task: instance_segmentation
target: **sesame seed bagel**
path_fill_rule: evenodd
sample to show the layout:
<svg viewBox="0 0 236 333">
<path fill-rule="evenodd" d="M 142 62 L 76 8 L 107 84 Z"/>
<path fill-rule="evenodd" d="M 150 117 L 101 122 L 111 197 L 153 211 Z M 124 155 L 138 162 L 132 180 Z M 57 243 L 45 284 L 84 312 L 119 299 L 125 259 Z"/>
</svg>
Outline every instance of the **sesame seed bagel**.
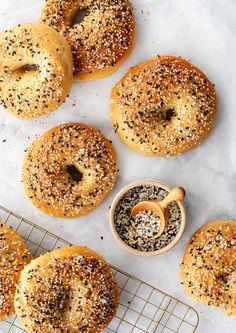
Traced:
<svg viewBox="0 0 236 333">
<path fill-rule="evenodd" d="M 36 207 L 49 214 L 58 217 L 79 217 L 86 214 L 97 207 L 111 190 L 116 182 L 117 170 L 117 165 L 116 154 L 110 141 L 98 130 L 87 125 L 76 123 L 68 123 L 52 129 L 41 136 L 30 146 L 25 157 L 23 165 L 23 180 L 26 192 L 28 196 Z"/>
<path fill-rule="evenodd" d="M 81 80 L 94 80 L 108 75 L 115 71 L 128 56 L 130 54 L 133 44 L 135 32 L 135 25 L 132 7 L 128 0 L 46 0 L 41 17 L 42 22 L 51 26 L 65 36 L 71 48 L 74 62 L 74 74 L 76 79 Z M 80 23 L 74 23 L 75 16 L 82 11 L 88 12 Z"/>
<path fill-rule="evenodd" d="M 32 258 L 26 246 L 23 241 L 20 237 L 14 230 L 4 223 L 0 223 L 0 320 L 3 320 L 14 312 L 14 296 L 17 282 L 19 278 L 20 272 L 26 264 L 28 264 Z"/>
<path fill-rule="evenodd" d="M 35 118 L 54 111 L 66 98 L 71 88 L 73 77 L 73 68 L 72 57 L 70 49 L 65 38 L 52 28 L 42 24 L 24 24 L 10 29 L 4 32 L 0 33 L 0 104 L 19 118 Z"/>
<path fill-rule="evenodd" d="M 109 324 L 116 312 L 118 306 L 119 294 L 117 284 L 112 271 L 104 259 L 96 253 L 89 249 L 77 246 L 60 249 L 44 255 L 32 261 L 21 273 L 15 297 L 15 304 L 16 312 L 25 329 L 29 333 L 39 333 L 43 332 L 48 333 L 74 333 L 79 332 L 90 333 L 95 333 L 99 332 Z"/>
<path fill-rule="evenodd" d="M 216 221 L 205 225 L 195 232 L 191 238 L 186 248 L 181 266 L 181 274 L 183 283 L 191 298 L 204 304 L 224 308 L 228 315 L 236 315 L 236 221 Z"/>
<path fill-rule="evenodd" d="M 197 146 L 203 142 L 211 131 L 212 123 L 217 111 L 217 103 L 215 90 L 213 85 L 201 71 L 186 60 L 179 57 L 169 56 L 158 56 L 140 65 L 131 68 L 125 76 L 116 85 L 112 90 L 111 101 L 111 117 L 115 130 L 123 142 L 132 149 L 144 155 L 155 156 L 171 156 L 181 154 Z"/>
</svg>

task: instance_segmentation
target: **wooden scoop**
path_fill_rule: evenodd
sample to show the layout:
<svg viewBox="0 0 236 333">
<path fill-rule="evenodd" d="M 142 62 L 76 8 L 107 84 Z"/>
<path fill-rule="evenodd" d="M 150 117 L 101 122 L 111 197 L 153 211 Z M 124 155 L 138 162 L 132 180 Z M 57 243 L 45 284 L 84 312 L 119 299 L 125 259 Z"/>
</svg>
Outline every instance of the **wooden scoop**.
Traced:
<svg viewBox="0 0 236 333">
<path fill-rule="evenodd" d="M 136 216 L 139 212 L 144 211 L 149 211 L 153 212 L 159 217 L 160 221 L 160 228 L 158 232 L 156 233 L 154 237 L 149 238 L 149 240 L 151 240 L 155 239 L 161 235 L 164 231 L 167 225 L 168 221 L 168 206 L 171 202 L 179 200 L 183 200 L 185 196 L 185 190 L 181 187 L 177 187 L 170 191 L 166 198 L 161 201 L 155 200 L 144 201 L 140 202 L 133 207 L 131 211 L 131 215 L 132 217 Z"/>
</svg>

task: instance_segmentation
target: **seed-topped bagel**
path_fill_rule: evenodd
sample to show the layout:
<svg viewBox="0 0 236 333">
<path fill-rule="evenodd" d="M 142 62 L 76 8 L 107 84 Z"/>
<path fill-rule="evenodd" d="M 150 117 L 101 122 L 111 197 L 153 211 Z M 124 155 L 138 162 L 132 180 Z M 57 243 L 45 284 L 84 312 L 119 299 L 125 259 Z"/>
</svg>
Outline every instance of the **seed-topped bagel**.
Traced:
<svg viewBox="0 0 236 333">
<path fill-rule="evenodd" d="M 203 142 L 211 131 L 213 121 L 217 111 L 216 93 L 213 85 L 203 73 L 196 67 L 186 60 L 178 57 L 170 56 L 158 56 L 140 65 L 131 68 L 128 72 L 114 88 L 112 92 L 111 101 L 111 115 L 113 124 L 117 133 L 121 139 L 126 144 L 132 149 L 144 155 L 157 156 L 169 156 L 181 154 L 197 146 Z"/>
<path fill-rule="evenodd" d="M 3 320 L 14 312 L 14 296 L 16 287 L 19 277 L 21 270 L 31 261 L 32 257 L 23 241 L 17 233 L 11 228 L 6 224 L 0 222 L 0 320 Z"/>
<path fill-rule="evenodd" d="M 0 104 L 19 118 L 35 118 L 54 111 L 66 98 L 71 88 L 73 77 L 73 70 L 72 57 L 70 49 L 65 38 L 52 28 L 42 24 L 23 24 L 0 33 Z"/>
<path fill-rule="evenodd" d="M 115 184 L 117 172 L 117 164 L 115 151 L 110 141 L 96 129 L 84 124 L 76 123 L 68 123 L 52 129 L 41 136 L 29 147 L 24 161 L 23 170 L 23 180 L 26 192 L 31 201 L 40 209 L 49 214 L 59 217 L 79 217 L 89 212 L 97 207 L 111 190 Z"/>
<path fill-rule="evenodd" d="M 79 0 L 75 1 L 71 0 L 46 0 L 41 19 L 43 23 L 47 24 L 63 34 L 66 38 L 71 48 L 74 61 L 74 73 L 76 79 L 88 80 L 92 80 L 100 78 L 110 74 L 127 58 L 132 48 L 135 31 L 134 15 L 129 0 Z M 74 23 L 75 16 L 81 11 L 88 11 L 82 22 Z"/>
<path fill-rule="evenodd" d="M 111 269 L 101 256 L 89 249 L 77 246 L 60 249 L 44 255 L 34 260 L 22 271 L 15 298 L 15 306 L 17 314 L 28 333 L 79 333 L 83 332 L 90 333 L 97 333 L 107 326 L 115 314 L 118 306 L 119 294 L 117 284 Z"/>
<path fill-rule="evenodd" d="M 229 315 L 236 315 L 236 221 L 216 221 L 205 225 L 195 232 L 188 244 L 185 251 L 181 268 L 181 274 L 184 285 L 191 297 L 195 300 L 205 304 L 224 308 Z"/>
</svg>

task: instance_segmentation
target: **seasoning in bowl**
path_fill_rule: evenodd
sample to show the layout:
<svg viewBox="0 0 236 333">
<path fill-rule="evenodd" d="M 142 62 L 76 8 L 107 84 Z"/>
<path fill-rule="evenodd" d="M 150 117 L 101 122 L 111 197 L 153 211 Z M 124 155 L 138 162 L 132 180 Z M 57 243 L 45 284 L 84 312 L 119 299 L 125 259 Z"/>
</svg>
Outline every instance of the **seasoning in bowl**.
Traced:
<svg viewBox="0 0 236 333">
<path fill-rule="evenodd" d="M 132 217 L 131 218 L 131 222 L 133 226 L 134 230 L 134 233 L 145 239 L 149 239 L 152 238 L 159 232 L 160 228 L 160 219 L 154 212 L 150 211 L 140 211 L 136 216 Z"/>
<path fill-rule="evenodd" d="M 113 221 L 114 219 L 114 227 L 121 240 L 132 249 L 144 252 L 156 252 L 166 247 L 171 243 L 172 243 L 178 234 L 181 228 L 182 220 L 181 208 L 177 202 L 172 202 L 168 207 L 168 223 L 165 230 L 158 238 L 152 239 L 149 236 L 157 233 L 160 225 L 160 220 L 155 213 L 149 212 L 141 212 L 132 218 L 131 215 L 131 209 L 139 202 L 147 200 L 163 200 L 168 195 L 168 191 L 160 186 L 152 184 L 147 184 L 143 185 L 139 185 L 132 187 L 125 192 L 117 203 L 114 212 Z"/>
</svg>

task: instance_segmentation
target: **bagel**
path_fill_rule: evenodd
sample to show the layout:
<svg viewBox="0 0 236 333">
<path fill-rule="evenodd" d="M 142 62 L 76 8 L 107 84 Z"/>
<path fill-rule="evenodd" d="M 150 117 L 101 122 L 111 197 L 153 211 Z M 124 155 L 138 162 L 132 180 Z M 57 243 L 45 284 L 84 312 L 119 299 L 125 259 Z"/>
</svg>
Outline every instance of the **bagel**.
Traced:
<svg viewBox="0 0 236 333">
<path fill-rule="evenodd" d="M 74 62 L 74 74 L 76 79 L 81 80 L 93 80 L 101 78 L 110 74 L 115 71 L 128 56 L 130 53 L 133 45 L 135 30 L 135 25 L 132 7 L 128 0 L 79 0 L 75 1 L 71 0 L 46 0 L 42 13 L 41 20 L 44 23 L 52 27 L 65 36 L 71 48 Z M 77 13 L 82 11 L 89 11 L 80 24 L 74 22 Z"/>
<path fill-rule="evenodd" d="M 191 238 L 186 248 L 181 266 L 181 275 L 184 286 L 193 300 L 198 301 L 204 304 L 224 308 L 228 315 L 236 315 L 236 221 L 216 221 L 200 227 Z"/>
<path fill-rule="evenodd" d="M 19 278 L 20 272 L 26 264 L 28 264 L 32 258 L 26 246 L 23 241 L 17 233 L 7 225 L 3 223 L 0 223 L 0 320 L 3 320 L 14 312 L 14 296 L 17 282 Z"/>
<path fill-rule="evenodd" d="M 71 51 L 64 37 L 60 35 L 57 31 L 43 24 L 23 24 L 6 31 L 0 34 L 0 104 L 16 116 L 23 119 L 34 118 L 47 114 L 55 110 L 66 98 L 71 88 L 73 77 L 73 67 Z"/>
<path fill-rule="evenodd" d="M 111 99 L 111 114 L 112 122 L 116 132 L 124 143 L 132 149 L 144 155 L 155 156 L 172 156 L 181 154 L 197 146 L 203 142 L 211 131 L 212 123 L 217 111 L 217 106 L 216 93 L 213 85 L 201 71 L 186 60 L 179 57 L 169 56 L 158 56 L 142 64 L 131 68 L 128 72 L 112 90 Z"/>
<path fill-rule="evenodd" d="M 117 164 L 115 151 L 110 141 L 96 129 L 84 124 L 76 123 L 68 123 L 52 129 L 37 139 L 28 149 L 23 165 L 23 180 L 26 192 L 28 196 L 36 207 L 49 214 L 58 217 L 79 217 L 86 214 L 97 207 L 111 190 L 115 184 L 117 172 Z"/>
<path fill-rule="evenodd" d="M 60 249 L 44 255 L 32 261 L 21 273 L 20 278 L 15 297 L 15 306 L 16 312 L 25 329 L 29 333 L 39 333 L 43 332 L 48 333 L 74 333 L 78 332 L 95 333 L 99 332 L 107 326 L 115 315 L 118 306 L 119 296 L 118 287 L 111 269 L 106 263 L 103 258 L 93 251 L 82 247 L 74 246 L 72 247 Z"/>
</svg>

